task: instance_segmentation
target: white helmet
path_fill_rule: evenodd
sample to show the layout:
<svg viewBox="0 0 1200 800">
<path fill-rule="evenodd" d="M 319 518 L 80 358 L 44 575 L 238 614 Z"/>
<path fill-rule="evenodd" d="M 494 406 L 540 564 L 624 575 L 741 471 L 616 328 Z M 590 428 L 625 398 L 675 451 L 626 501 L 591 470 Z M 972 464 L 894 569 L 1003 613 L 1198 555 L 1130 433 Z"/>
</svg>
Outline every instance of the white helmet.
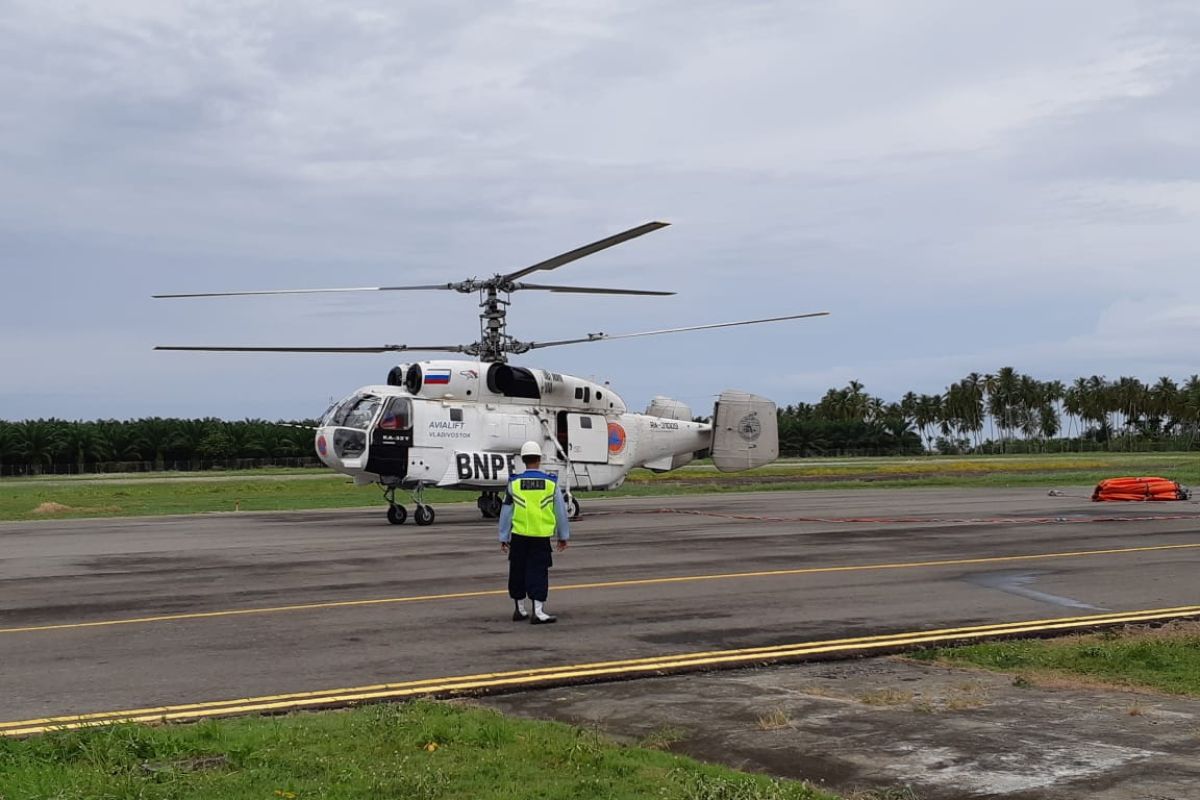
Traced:
<svg viewBox="0 0 1200 800">
<path fill-rule="evenodd" d="M 529 456 L 535 456 L 540 459 L 542 456 L 542 450 L 539 443 L 532 441 L 528 441 L 521 447 L 520 454 L 522 458 Z"/>
</svg>

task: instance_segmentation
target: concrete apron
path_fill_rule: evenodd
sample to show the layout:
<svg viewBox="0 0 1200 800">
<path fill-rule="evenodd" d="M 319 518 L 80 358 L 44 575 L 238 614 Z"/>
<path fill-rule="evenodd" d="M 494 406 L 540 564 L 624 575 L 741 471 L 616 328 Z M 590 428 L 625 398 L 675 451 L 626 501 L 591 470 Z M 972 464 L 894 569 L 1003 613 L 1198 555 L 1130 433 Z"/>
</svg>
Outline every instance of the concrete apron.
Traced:
<svg viewBox="0 0 1200 800">
<path fill-rule="evenodd" d="M 1200 701 L 1150 694 L 1077 688 L 1051 690 L 1014 686 L 1012 675 L 935 667 L 890 657 L 677 676 L 627 682 L 546 689 L 476 701 L 504 712 L 595 727 L 618 738 L 670 741 L 669 750 L 745 770 L 804 780 L 837 793 L 906 787 L 923 800 L 1000 797 L 1012 800 L 1121 799 L 1192 800 L 1200 797 Z"/>
</svg>

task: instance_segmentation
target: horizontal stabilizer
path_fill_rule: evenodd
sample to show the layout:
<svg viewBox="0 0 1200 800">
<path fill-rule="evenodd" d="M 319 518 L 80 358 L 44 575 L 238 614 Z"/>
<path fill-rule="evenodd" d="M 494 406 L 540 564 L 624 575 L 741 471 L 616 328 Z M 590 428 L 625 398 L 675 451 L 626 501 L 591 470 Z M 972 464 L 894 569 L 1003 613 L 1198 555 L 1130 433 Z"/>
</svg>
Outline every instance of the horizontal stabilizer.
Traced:
<svg viewBox="0 0 1200 800">
<path fill-rule="evenodd" d="M 723 472 L 741 471 L 765 465 L 777 459 L 779 454 L 776 406 L 772 401 L 743 391 L 727 390 L 720 395 L 714 408 L 711 455 L 717 469 Z"/>
</svg>

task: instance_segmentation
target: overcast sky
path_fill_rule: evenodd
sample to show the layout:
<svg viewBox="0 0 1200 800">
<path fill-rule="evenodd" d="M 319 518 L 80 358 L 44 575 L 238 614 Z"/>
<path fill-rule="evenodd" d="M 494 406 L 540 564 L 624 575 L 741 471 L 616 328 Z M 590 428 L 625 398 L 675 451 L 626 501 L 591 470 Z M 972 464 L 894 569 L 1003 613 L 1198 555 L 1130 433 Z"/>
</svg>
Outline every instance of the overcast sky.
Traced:
<svg viewBox="0 0 1200 800">
<path fill-rule="evenodd" d="M 394 357 L 153 353 L 153 344 L 338 345 L 472 341 L 478 334 L 474 297 L 439 293 L 153 301 L 151 293 L 438 282 L 508 271 L 652 218 L 673 226 L 556 271 L 553 282 L 678 290 L 671 299 L 516 295 L 509 330 L 520 338 L 557 338 L 830 309 L 828 319 L 548 350 L 515 362 L 609 380 L 635 409 L 660 392 L 684 399 L 700 414 L 723 387 L 745 388 L 790 404 L 855 378 L 888 400 L 909 389 L 934 393 L 966 373 L 1010 365 L 1045 379 L 1089 374 L 1185 377 L 1200 370 L 1200 13 L 1196 2 L 957 2 L 708 2 L 242 2 L 0 0 L 0 418 L 183 416 L 303 418 L 360 385 L 382 381 Z"/>
</svg>

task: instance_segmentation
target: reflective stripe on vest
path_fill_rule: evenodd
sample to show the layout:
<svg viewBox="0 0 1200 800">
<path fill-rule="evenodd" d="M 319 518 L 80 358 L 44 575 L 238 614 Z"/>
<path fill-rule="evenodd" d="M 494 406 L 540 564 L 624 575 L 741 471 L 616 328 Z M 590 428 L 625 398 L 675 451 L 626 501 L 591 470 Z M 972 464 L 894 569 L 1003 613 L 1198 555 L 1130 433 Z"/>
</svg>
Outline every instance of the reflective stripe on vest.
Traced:
<svg viewBox="0 0 1200 800">
<path fill-rule="evenodd" d="M 513 533 L 528 537 L 550 538 L 554 535 L 556 527 L 555 500 L 556 484 L 554 480 L 541 473 L 534 477 L 515 476 L 509 483 L 509 492 L 513 502 L 513 512 L 512 529 Z"/>
</svg>

